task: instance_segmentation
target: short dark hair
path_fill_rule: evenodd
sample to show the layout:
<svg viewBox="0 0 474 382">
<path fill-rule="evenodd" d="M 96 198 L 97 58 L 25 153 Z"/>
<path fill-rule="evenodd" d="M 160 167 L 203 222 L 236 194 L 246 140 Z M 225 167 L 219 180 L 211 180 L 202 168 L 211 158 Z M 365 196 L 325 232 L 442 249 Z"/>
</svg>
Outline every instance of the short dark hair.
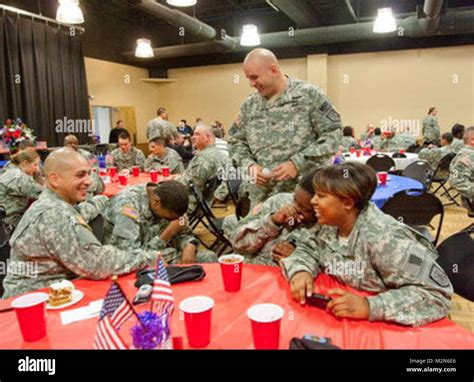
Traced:
<svg viewBox="0 0 474 382">
<path fill-rule="evenodd" d="M 465 126 L 457 123 L 452 127 L 451 132 L 453 136 L 459 139 L 462 139 L 464 134 L 465 128 Z"/>
<path fill-rule="evenodd" d="M 186 125 L 187 121 L 184 119 L 182 119 L 181 122 L 184 122 Z"/>
<path fill-rule="evenodd" d="M 131 138 L 130 134 L 126 131 L 123 131 L 119 134 L 118 139 L 124 139 L 131 140 Z"/>
<path fill-rule="evenodd" d="M 34 142 L 30 140 L 24 140 L 19 143 L 18 148 L 19 151 L 25 150 L 27 148 L 32 147 L 36 147 Z"/>
<path fill-rule="evenodd" d="M 157 110 L 157 114 L 158 116 L 165 112 L 166 112 L 166 108 L 162 107 L 159 107 Z"/>
<path fill-rule="evenodd" d="M 298 186 L 305 191 L 311 195 L 315 194 L 314 193 L 313 179 L 317 169 L 315 169 L 304 173 L 299 179 L 298 182 Z"/>
<path fill-rule="evenodd" d="M 451 133 L 447 132 L 441 135 L 443 136 L 441 138 L 446 140 L 448 143 L 452 143 L 453 139 L 453 135 Z"/>
<path fill-rule="evenodd" d="M 123 123 L 123 120 L 117 120 L 116 124 Z"/>
<path fill-rule="evenodd" d="M 378 127 L 374 129 L 374 135 L 376 136 L 380 136 L 381 134 L 381 129 Z"/>
<path fill-rule="evenodd" d="M 349 198 L 353 200 L 357 209 L 360 210 L 364 209 L 368 204 L 377 187 L 377 177 L 375 171 L 369 166 L 355 162 L 347 162 L 336 165 L 325 167 L 315 173 L 313 184 L 315 190 L 328 193 L 340 198 Z"/>
<path fill-rule="evenodd" d="M 172 181 L 165 181 L 157 184 L 154 190 L 154 194 L 160 198 L 160 202 L 162 207 L 167 210 L 174 212 L 180 216 L 184 215 L 187 211 L 189 202 L 189 193 L 187 187 L 181 183 L 176 181 L 170 180 Z"/>
<path fill-rule="evenodd" d="M 154 137 L 156 138 L 152 138 L 149 142 L 150 143 L 160 144 L 166 147 L 167 143 L 165 138 L 161 137 Z"/>
<path fill-rule="evenodd" d="M 429 114 L 430 114 L 437 108 L 433 107 L 430 107 L 428 113 Z"/>
<path fill-rule="evenodd" d="M 351 126 L 346 126 L 345 128 L 344 126 L 343 132 L 343 136 L 345 136 L 352 137 L 353 135 L 353 130 Z"/>
</svg>

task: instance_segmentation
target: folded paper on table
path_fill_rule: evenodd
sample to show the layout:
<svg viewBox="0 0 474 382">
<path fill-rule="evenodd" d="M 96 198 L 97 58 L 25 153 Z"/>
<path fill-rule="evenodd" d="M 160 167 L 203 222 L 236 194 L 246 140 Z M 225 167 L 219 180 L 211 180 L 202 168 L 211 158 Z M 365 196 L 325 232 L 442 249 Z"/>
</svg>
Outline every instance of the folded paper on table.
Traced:
<svg viewBox="0 0 474 382">
<path fill-rule="evenodd" d="M 93 301 L 87 306 L 79 308 L 68 310 L 60 313 L 61 321 L 62 325 L 66 325 L 71 323 L 89 319 L 95 317 L 99 316 L 102 306 L 104 299 Z"/>
</svg>

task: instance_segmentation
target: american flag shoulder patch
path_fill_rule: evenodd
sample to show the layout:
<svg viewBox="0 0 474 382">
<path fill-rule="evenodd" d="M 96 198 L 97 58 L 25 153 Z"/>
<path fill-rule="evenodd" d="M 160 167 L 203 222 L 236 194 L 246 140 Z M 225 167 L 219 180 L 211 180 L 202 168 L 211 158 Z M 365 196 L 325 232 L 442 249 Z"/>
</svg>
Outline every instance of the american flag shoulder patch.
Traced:
<svg viewBox="0 0 474 382">
<path fill-rule="evenodd" d="M 137 210 L 129 206 L 123 206 L 121 212 L 121 214 L 130 218 L 134 220 L 138 220 L 139 216 L 139 214 Z"/>
</svg>

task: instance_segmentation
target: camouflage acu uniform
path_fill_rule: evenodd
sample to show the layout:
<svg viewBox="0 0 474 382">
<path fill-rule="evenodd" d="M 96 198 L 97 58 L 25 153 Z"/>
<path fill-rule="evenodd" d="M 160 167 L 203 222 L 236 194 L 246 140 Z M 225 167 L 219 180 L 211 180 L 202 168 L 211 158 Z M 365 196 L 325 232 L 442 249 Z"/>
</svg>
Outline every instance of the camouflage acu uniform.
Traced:
<svg viewBox="0 0 474 382">
<path fill-rule="evenodd" d="M 458 153 L 463 147 L 464 149 L 464 141 L 460 139 L 456 138 L 453 138 L 453 140 L 451 144 L 452 148 L 453 148 L 453 152 Z"/>
<path fill-rule="evenodd" d="M 454 152 L 453 144 L 445 146 L 438 148 L 439 147 L 429 148 L 425 148 L 421 150 L 418 154 L 419 159 L 425 160 L 430 166 L 434 170 L 436 170 L 440 160 L 446 155 L 450 153 Z"/>
<path fill-rule="evenodd" d="M 314 168 L 330 164 L 330 160 L 339 147 L 342 135 L 342 130 L 340 116 L 323 92 L 317 87 L 299 80 L 288 78 L 288 88 L 272 102 L 256 93 L 251 95 L 241 106 L 240 116 L 241 120 L 235 132 L 231 135 L 229 143 L 231 159 L 239 166 L 246 169 L 255 163 L 271 170 L 284 162 L 292 160 L 300 175 Z M 278 182 L 271 181 L 263 188 L 249 182 L 246 186 L 253 204 L 266 200 L 269 196 L 282 192 L 292 192 L 295 188 L 297 179 Z"/>
<path fill-rule="evenodd" d="M 182 251 L 187 244 L 191 243 L 199 247 L 199 242 L 193 235 L 189 228 L 178 234 L 167 243 L 160 239 L 160 235 L 170 223 L 168 220 L 154 215 L 150 208 L 146 186 L 141 185 L 127 188 L 115 196 L 107 203 L 103 215 L 105 219 L 104 232 L 104 242 L 115 246 L 120 249 L 127 250 L 132 250 L 140 248 L 148 250 L 153 250 L 162 252 L 165 260 L 169 263 L 178 263 L 181 259 Z M 217 257 L 212 251 L 202 251 L 197 253 L 197 262 L 217 262 Z"/>
<path fill-rule="evenodd" d="M 340 145 L 344 147 L 345 151 L 348 151 L 350 147 L 354 147 L 358 146 L 358 142 L 355 139 L 355 138 L 348 136 L 343 136 L 341 140 Z"/>
<path fill-rule="evenodd" d="M 315 228 L 307 228 L 300 226 L 292 231 L 285 227 L 275 225 L 271 220 L 271 216 L 285 206 L 294 203 L 294 196 L 290 193 L 281 193 L 272 196 L 262 204 L 258 204 L 245 218 L 237 222 L 235 215 L 227 216 L 224 221 L 224 227 L 226 235 L 230 240 L 233 246 L 234 251 L 244 256 L 247 263 L 276 266 L 279 264 L 272 257 L 272 252 L 276 245 L 284 241 L 292 243 L 296 247 L 298 242 L 307 240 L 314 234 Z"/>
<path fill-rule="evenodd" d="M 422 124 L 422 134 L 425 140 L 425 141 L 430 142 L 440 141 L 440 130 L 437 117 L 430 115 L 428 115 L 423 119 Z"/>
<path fill-rule="evenodd" d="M 0 204 L 6 209 L 6 223 L 10 226 L 15 227 L 19 222 L 31 202 L 37 199 L 43 190 L 43 187 L 38 184 L 33 178 L 25 173 L 19 168 L 12 164 L 8 169 L 0 175 Z"/>
<path fill-rule="evenodd" d="M 11 238 L 11 262 L 17 267 L 11 267 L 4 281 L 5 293 L 3 297 L 6 298 L 49 286 L 50 284 L 63 279 L 70 279 L 79 276 L 90 279 L 105 279 L 115 275 L 125 274 L 155 264 L 157 252 L 138 249 L 125 251 L 109 245 L 102 245 L 93 234 L 85 220 L 74 206 L 66 202 L 49 189 L 45 189 L 38 199 L 25 214 Z M 19 264 L 27 264 L 33 272 L 19 272 L 13 268 L 20 269 Z"/>
<path fill-rule="evenodd" d="M 406 325 L 417 326 L 424 325 L 442 318 L 447 315 L 453 290 L 450 281 L 443 270 L 436 262 L 437 252 L 428 240 L 415 231 L 382 212 L 371 203 L 359 215 L 346 244 L 338 239 L 337 227 L 323 226 L 311 240 L 300 244 L 294 254 L 281 262 L 284 273 L 289 280 L 298 272 L 307 272 L 315 276 L 322 271 L 333 274 L 339 281 L 358 289 L 378 293 L 367 298 L 370 308 L 369 321 L 391 321 Z"/>
<path fill-rule="evenodd" d="M 231 165 L 230 159 L 212 144 L 201 150 L 197 151 L 195 155 L 184 172 L 182 177 L 177 180 L 189 187 L 191 180 L 202 193 L 207 183 L 213 179 L 222 179 L 225 169 Z M 225 182 L 222 182 L 214 192 L 214 197 L 222 201 L 226 199 L 228 192 Z M 190 195 L 190 201 L 188 211 L 191 213 L 196 207 L 196 201 L 193 195 Z"/>
<path fill-rule="evenodd" d="M 160 158 L 152 154 L 146 159 L 145 164 L 145 171 L 148 172 L 153 171 L 157 171 L 161 172 L 162 167 L 169 167 L 171 174 L 180 174 L 184 172 L 184 167 L 182 159 L 180 155 L 174 150 L 170 148 L 165 148 L 166 152 L 164 157 Z"/>
<path fill-rule="evenodd" d="M 178 134 L 177 128 L 170 122 L 162 119 L 161 117 L 157 117 L 149 122 L 146 128 L 146 134 L 148 141 L 154 138 L 160 138 L 169 139 L 177 136 Z"/>
<path fill-rule="evenodd" d="M 371 142 L 372 148 L 376 150 L 380 150 L 382 146 L 383 141 L 380 135 L 378 136 L 374 136 L 371 138 Z"/>
<path fill-rule="evenodd" d="M 111 155 L 114 161 L 114 166 L 117 167 L 117 171 L 120 171 L 124 169 L 130 169 L 135 166 L 138 166 L 142 172 L 144 169 L 145 161 L 145 157 L 142 151 L 134 147 L 132 147 L 130 151 L 126 155 L 118 148 L 112 151 Z"/>
<path fill-rule="evenodd" d="M 449 181 L 452 187 L 459 191 L 462 196 L 474 203 L 474 147 L 469 146 L 465 146 L 456 156 L 451 163 Z"/>
<path fill-rule="evenodd" d="M 416 144 L 416 140 L 413 136 L 406 134 L 397 134 L 392 137 L 381 141 L 380 149 L 387 152 L 405 150 L 411 145 Z"/>
</svg>

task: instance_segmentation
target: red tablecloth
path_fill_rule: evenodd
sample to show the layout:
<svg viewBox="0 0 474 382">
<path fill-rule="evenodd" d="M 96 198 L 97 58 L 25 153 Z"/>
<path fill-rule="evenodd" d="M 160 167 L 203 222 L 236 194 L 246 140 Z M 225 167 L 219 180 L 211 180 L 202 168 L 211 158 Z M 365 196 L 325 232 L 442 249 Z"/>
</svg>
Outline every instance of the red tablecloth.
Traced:
<svg viewBox="0 0 474 382">
<path fill-rule="evenodd" d="M 223 288 L 219 264 L 205 265 L 207 275 L 203 281 L 173 285 L 176 308 L 173 316 L 172 329 L 172 336 L 182 336 L 184 347 L 188 347 L 184 324 L 179 313 L 178 305 L 183 299 L 195 295 L 206 295 L 212 297 L 215 301 L 212 317 L 211 342 L 207 349 L 252 349 L 253 345 L 250 323 L 246 315 L 247 309 L 254 304 L 266 302 L 279 304 L 285 311 L 281 329 L 280 349 L 287 349 L 291 338 L 309 333 L 332 338 L 335 344 L 346 349 L 474 349 L 474 334 L 446 319 L 418 328 L 411 328 L 389 323 L 362 321 L 347 319 L 337 319 L 331 314 L 313 307 L 303 307 L 293 301 L 290 295 L 288 285 L 277 268 L 264 266 L 244 265 L 242 291 L 235 293 L 224 292 Z M 0 313 L 0 349 L 83 349 L 92 348 L 98 317 L 62 326 L 58 310 L 47 310 L 47 336 L 38 342 L 26 343 L 22 339 L 14 312 Z M 74 285 L 85 293 L 85 298 L 70 309 L 88 305 L 91 301 L 103 298 L 110 285 L 110 281 L 97 281 L 77 280 Z M 330 289 L 336 287 L 355 292 L 324 273 L 316 279 L 316 290 L 323 293 Z M 118 280 L 130 300 L 135 296 L 134 275 L 128 275 Z M 124 325 L 121 332 L 125 340 L 129 340 L 129 332 Z M 0 301 L 0 309 L 8 307 L 11 300 Z M 142 304 L 138 310 L 146 310 L 150 304 Z"/>
<path fill-rule="evenodd" d="M 103 193 L 102 194 L 108 197 L 112 197 L 125 188 L 119 186 L 118 176 L 114 176 L 114 182 L 106 185 Z M 138 177 L 129 176 L 127 186 L 147 184 L 149 182 L 151 182 L 150 174 L 146 173 L 140 173 Z M 160 174 L 158 174 L 158 183 L 166 179 Z"/>
</svg>

